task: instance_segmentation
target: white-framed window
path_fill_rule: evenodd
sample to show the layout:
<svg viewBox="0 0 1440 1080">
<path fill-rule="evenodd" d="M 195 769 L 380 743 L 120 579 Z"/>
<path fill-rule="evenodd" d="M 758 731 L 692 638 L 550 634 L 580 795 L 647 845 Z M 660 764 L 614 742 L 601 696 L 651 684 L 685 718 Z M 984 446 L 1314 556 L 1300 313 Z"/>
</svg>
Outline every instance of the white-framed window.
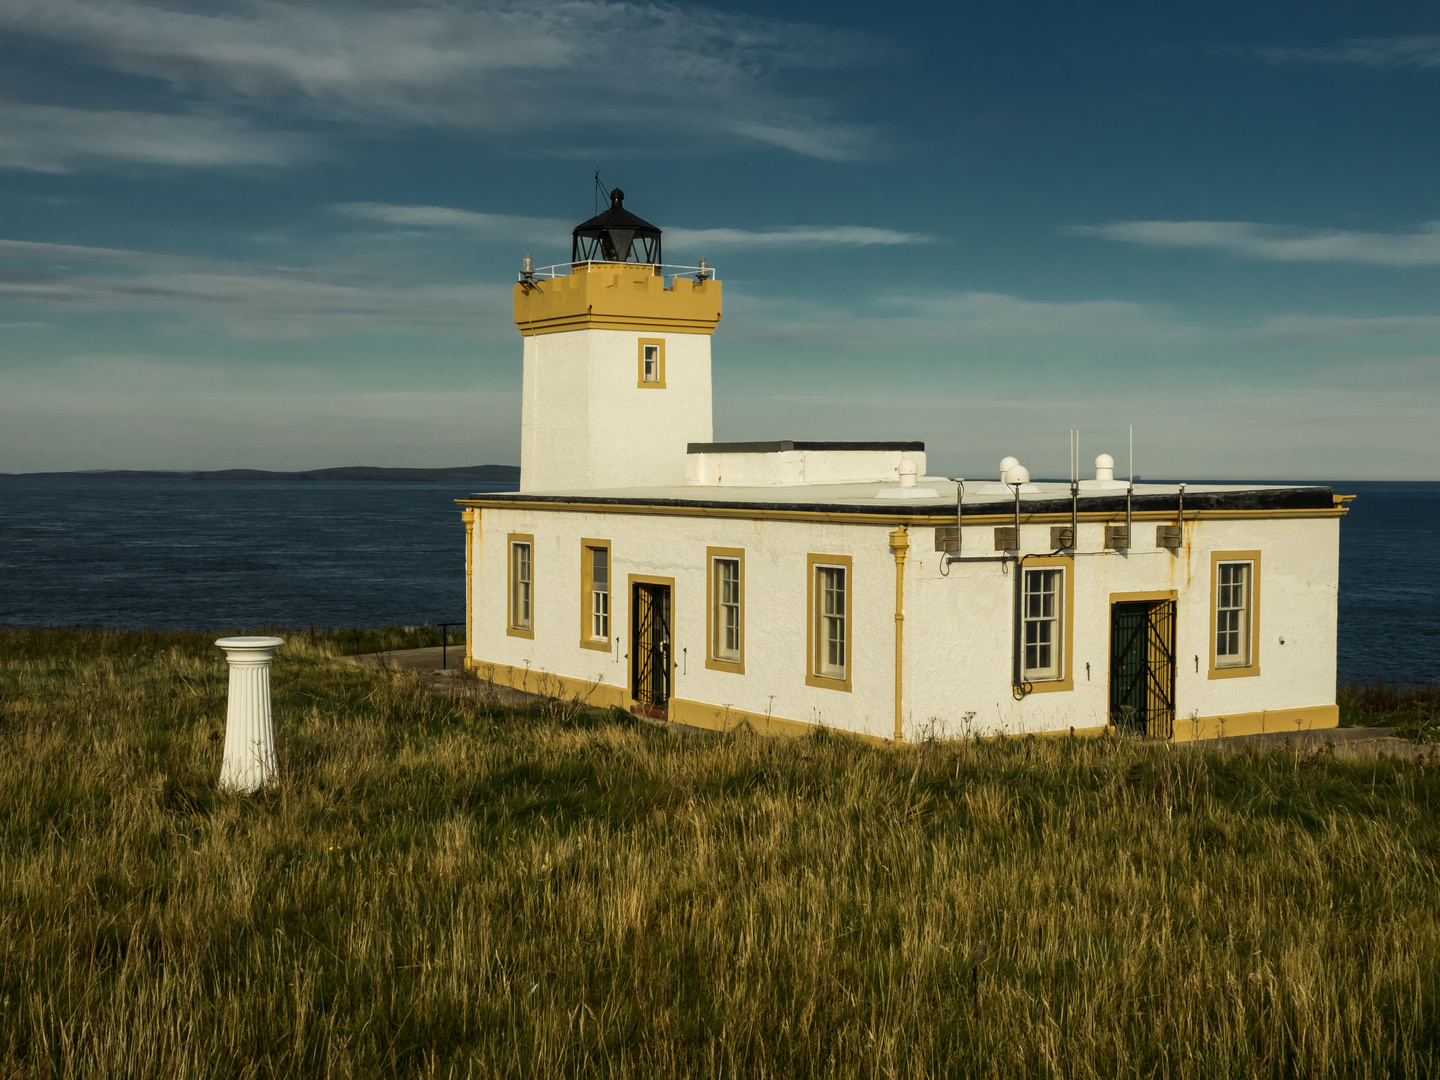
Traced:
<svg viewBox="0 0 1440 1080">
<path fill-rule="evenodd" d="M 1253 564 L 1248 562 L 1219 562 L 1216 567 L 1215 625 L 1215 667 L 1244 667 L 1250 664 L 1250 640 Z"/>
<path fill-rule="evenodd" d="M 510 627 L 520 631 L 531 631 L 533 627 L 533 570 L 531 541 L 511 540 L 510 587 Z"/>
<path fill-rule="evenodd" d="M 847 571 L 845 567 L 820 564 L 815 567 L 816 625 L 816 674 L 826 678 L 841 679 L 846 678 L 847 658 L 846 640 L 848 616 Z"/>
<path fill-rule="evenodd" d="M 589 547 L 588 551 L 590 556 L 590 611 L 591 619 L 590 636 L 592 640 L 608 642 L 610 633 L 610 591 L 609 550 L 605 547 Z"/>
<path fill-rule="evenodd" d="M 1025 569 L 1022 599 L 1023 623 L 1023 675 L 1028 680 L 1053 680 L 1062 678 L 1061 606 L 1064 590 L 1063 569 L 1056 568 Z"/>
<path fill-rule="evenodd" d="M 715 659 L 731 663 L 740 663 L 742 656 L 741 575 L 740 559 L 730 557 L 717 557 L 712 560 L 714 611 L 714 623 L 712 640 Z"/>
<path fill-rule="evenodd" d="M 643 351 L 642 370 L 642 381 L 648 383 L 660 383 L 660 347 L 655 344 L 645 344 L 641 347 Z"/>
</svg>

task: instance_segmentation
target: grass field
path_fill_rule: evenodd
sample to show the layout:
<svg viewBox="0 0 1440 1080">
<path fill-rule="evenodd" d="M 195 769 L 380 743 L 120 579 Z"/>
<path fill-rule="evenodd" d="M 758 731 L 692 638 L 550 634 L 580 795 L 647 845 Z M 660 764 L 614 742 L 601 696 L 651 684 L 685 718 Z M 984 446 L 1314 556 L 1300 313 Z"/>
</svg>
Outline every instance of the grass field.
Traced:
<svg viewBox="0 0 1440 1080">
<path fill-rule="evenodd" d="M 878 749 L 832 733 L 796 741 L 670 734 L 618 714 L 585 713 L 565 703 L 514 711 L 484 699 L 430 697 L 412 675 L 339 663 L 344 634 L 295 632 L 272 669 L 282 782 L 251 799 L 216 792 L 227 671 L 211 635 L 0 630 L 0 1077 L 391 1077 L 1428 1076 L 1440 1070 L 1440 762 L 1221 752 L 1112 739 L 1014 739 Z"/>
</svg>

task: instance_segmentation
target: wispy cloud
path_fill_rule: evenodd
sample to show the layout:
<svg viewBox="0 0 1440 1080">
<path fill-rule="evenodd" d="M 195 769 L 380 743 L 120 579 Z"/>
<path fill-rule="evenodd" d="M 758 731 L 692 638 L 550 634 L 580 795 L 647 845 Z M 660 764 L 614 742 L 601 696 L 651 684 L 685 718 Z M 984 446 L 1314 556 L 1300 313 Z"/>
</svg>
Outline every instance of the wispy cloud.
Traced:
<svg viewBox="0 0 1440 1080">
<path fill-rule="evenodd" d="M 1440 67 L 1440 36 L 1407 36 L 1403 37 L 1350 39 L 1333 46 L 1307 47 L 1267 46 L 1245 51 L 1272 65 L 1292 63 L 1346 64 L 1379 69 L 1413 68 L 1428 69 Z"/>
<path fill-rule="evenodd" d="M 472 329 L 507 311 L 509 287 L 462 280 L 416 280 L 408 276 L 349 272 L 341 268 L 255 266 L 237 262 L 112 249 L 0 240 L 0 301 L 34 305 L 58 305 L 74 312 L 156 313 L 178 329 L 193 330 L 219 327 L 237 337 L 274 338 L 316 337 L 350 328 L 410 330 Z"/>
<path fill-rule="evenodd" d="M 568 233 L 574 225 L 559 219 L 478 212 L 446 207 L 423 205 L 399 205 L 370 202 L 337 204 L 333 207 L 336 211 L 353 217 L 399 227 L 460 231 L 496 235 L 529 237 Z"/>
<path fill-rule="evenodd" d="M 832 226 L 787 226 L 751 230 L 728 228 L 703 229 L 663 228 L 665 239 L 670 243 L 712 250 L 770 249 L 839 246 L 913 245 L 933 242 L 933 236 L 868 226 L 836 225 Z M 437 206 L 405 206 L 370 202 L 338 204 L 334 209 L 349 216 L 400 227 L 473 232 L 492 235 L 548 239 L 569 234 L 574 223 L 556 219 L 487 213 Z"/>
<path fill-rule="evenodd" d="M 0 167 L 55 173 L 68 172 L 103 160 L 190 167 L 210 167 L 240 165 L 284 165 L 311 155 L 298 135 L 260 130 L 247 120 L 228 117 L 114 111 L 92 111 L 54 106 L 5 103 L 0 106 Z"/>
<path fill-rule="evenodd" d="M 692 247 L 699 245 L 709 249 L 786 248 L 832 246 L 858 247 L 884 245 L 889 246 L 931 243 L 935 238 L 926 234 L 905 232 L 867 226 L 841 225 L 837 226 L 791 226 L 768 229 L 746 230 L 725 228 L 707 229 L 692 229 L 678 228 L 665 230 L 666 239 Z"/>
<path fill-rule="evenodd" d="M 1239 221 L 1171 221 L 1157 220 L 1063 227 L 1064 233 L 1144 246 L 1218 250 L 1254 258 L 1287 262 L 1350 263 L 1403 267 L 1440 266 L 1440 221 L 1427 222 L 1413 230 L 1395 233 L 1290 227 Z"/>
<path fill-rule="evenodd" d="M 865 156 L 874 141 L 869 128 L 835 119 L 830 101 L 793 92 L 797 72 L 862 67 L 890 54 L 887 44 L 873 36 L 667 3 L 616 3 L 603 0 L 443 0 L 431 3 L 306 4 L 284 0 L 242 0 L 183 7 L 136 0 L 12 0 L 0 6 L 0 33 L 67 45 L 87 63 L 163 82 L 212 106 L 280 123 L 317 120 L 373 127 L 432 127 L 527 134 L 569 126 L 688 136 L 691 143 L 762 144 L 829 161 Z"/>
</svg>

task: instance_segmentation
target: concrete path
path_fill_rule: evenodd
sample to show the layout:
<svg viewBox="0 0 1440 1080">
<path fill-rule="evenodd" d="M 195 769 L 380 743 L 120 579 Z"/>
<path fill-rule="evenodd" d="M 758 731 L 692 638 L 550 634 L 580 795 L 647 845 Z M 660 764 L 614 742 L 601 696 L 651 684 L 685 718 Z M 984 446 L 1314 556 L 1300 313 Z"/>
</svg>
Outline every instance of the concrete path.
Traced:
<svg viewBox="0 0 1440 1080">
<path fill-rule="evenodd" d="M 362 666 L 412 671 L 424 677 L 431 693 L 446 695 L 465 694 L 479 696 L 503 705 L 524 706 L 541 702 L 543 698 L 539 695 L 516 690 L 476 678 L 473 673 L 464 671 L 464 644 L 457 645 L 399 650 L 342 657 L 344 661 Z"/>
<path fill-rule="evenodd" d="M 1410 758 L 1423 757 L 1440 757 L 1440 746 L 1415 742 L 1395 736 L 1395 728 L 1350 727 L 1291 732 L 1277 732 L 1198 741 L 1187 745 L 1235 751 L 1250 749 L 1289 749 L 1305 752 L 1313 752 L 1324 747 L 1332 747 L 1336 756 L 1352 757 L 1381 754 Z"/>
</svg>

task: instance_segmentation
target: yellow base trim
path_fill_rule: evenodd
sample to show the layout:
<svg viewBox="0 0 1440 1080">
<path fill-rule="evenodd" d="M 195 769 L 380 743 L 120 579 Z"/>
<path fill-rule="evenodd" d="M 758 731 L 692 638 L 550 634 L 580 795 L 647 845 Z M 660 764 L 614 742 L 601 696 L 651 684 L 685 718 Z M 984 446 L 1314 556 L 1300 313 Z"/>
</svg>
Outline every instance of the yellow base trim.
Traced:
<svg viewBox="0 0 1440 1080">
<path fill-rule="evenodd" d="M 468 659 L 465 666 L 483 678 L 508 688 L 539 695 L 578 698 L 585 704 L 601 708 L 611 707 L 626 708 L 628 704 L 628 694 L 626 688 L 579 678 L 555 674 L 535 668 L 530 669 L 480 660 Z"/>
<path fill-rule="evenodd" d="M 1183 742 L 1224 737 L 1261 734 L 1292 734 L 1304 731 L 1335 728 L 1339 726 L 1339 705 L 1316 706 L 1194 718 L 1177 718 L 1174 725 L 1173 742 Z"/>
<path fill-rule="evenodd" d="M 821 725 L 676 698 L 671 698 L 669 705 L 669 720 L 675 723 L 706 730 L 726 732 L 747 728 L 757 734 L 792 737 L 806 737 L 821 729 Z M 879 737 L 832 728 L 830 730 L 879 745 L 889 745 L 890 741 Z"/>
</svg>

